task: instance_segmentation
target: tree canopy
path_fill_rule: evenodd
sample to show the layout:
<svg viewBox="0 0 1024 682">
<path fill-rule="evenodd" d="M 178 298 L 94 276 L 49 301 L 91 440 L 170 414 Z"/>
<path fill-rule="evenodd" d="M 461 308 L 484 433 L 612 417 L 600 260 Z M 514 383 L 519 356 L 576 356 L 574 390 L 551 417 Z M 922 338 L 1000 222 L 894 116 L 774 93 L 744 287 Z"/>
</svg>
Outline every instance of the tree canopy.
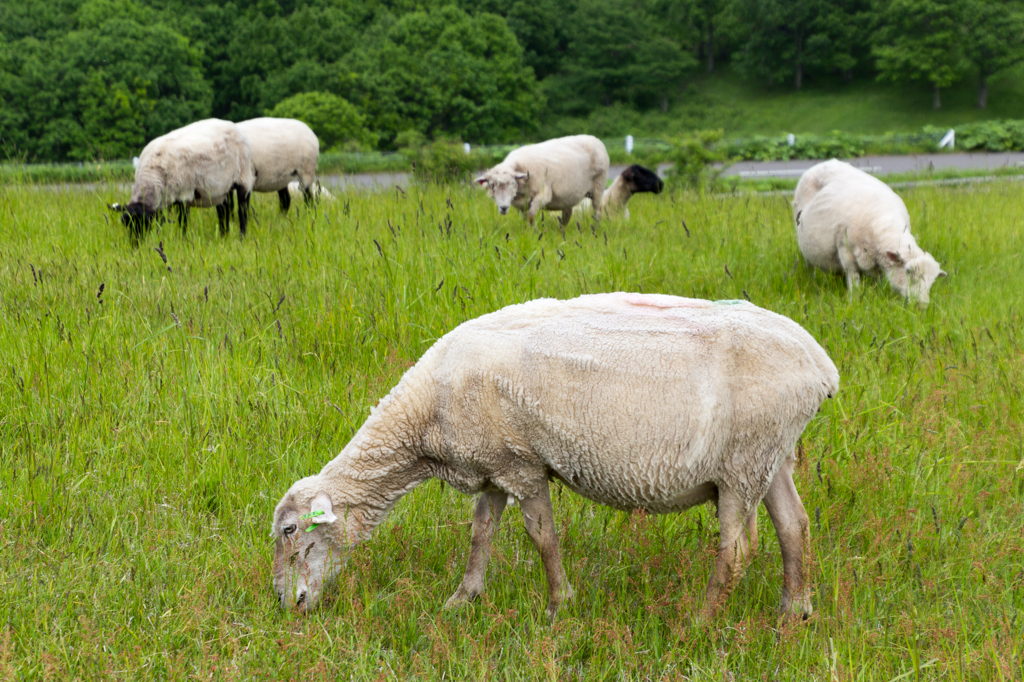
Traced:
<svg viewBox="0 0 1024 682">
<path fill-rule="evenodd" d="M 462 139 L 478 144 L 529 140 L 542 122 L 604 110 L 664 109 L 686 97 L 688 81 L 727 63 L 747 78 L 768 88 L 800 88 L 809 82 L 869 77 L 928 84 L 939 107 L 941 90 L 964 78 L 977 78 L 979 107 L 987 106 L 987 83 L 996 73 L 1024 61 L 1024 10 L 1021 0 L 504 0 L 257 0 L 247 3 L 200 0 L 56 0 L 44 4 L 0 0 L 0 153 L 28 159 L 60 161 L 128 157 L 148 141 L 188 122 L 208 117 L 242 120 L 275 111 L 308 118 L 326 146 L 394 149 L 403 133 Z"/>
</svg>

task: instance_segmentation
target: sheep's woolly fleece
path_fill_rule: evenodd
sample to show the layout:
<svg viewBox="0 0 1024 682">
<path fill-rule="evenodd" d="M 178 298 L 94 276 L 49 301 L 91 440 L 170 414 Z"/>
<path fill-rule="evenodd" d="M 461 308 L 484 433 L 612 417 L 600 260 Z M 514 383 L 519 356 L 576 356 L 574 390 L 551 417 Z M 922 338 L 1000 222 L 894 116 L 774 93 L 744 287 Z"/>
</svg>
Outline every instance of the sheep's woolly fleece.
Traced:
<svg viewBox="0 0 1024 682">
<path fill-rule="evenodd" d="M 925 306 L 929 303 L 930 288 L 936 279 L 945 275 L 936 259 L 920 248 L 910 230 L 910 218 L 904 201 L 884 182 L 847 163 L 835 159 L 815 165 L 803 174 L 796 190 L 793 205 L 798 244 L 802 254 L 810 265 L 826 271 L 844 273 L 850 290 L 858 284 L 861 274 L 873 275 L 884 274 L 892 286 L 903 295 Z"/>
<path fill-rule="evenodd" d="M 157 138 L 146 145 L 139 158 L 130 205 L 142 205 L 149 214 L 155 213 L 171 205 L 180 204 L 187 206 L 208 207 L 222 205 L 229 192 L 237 187 L 246 195 L 252 190 L 255 180 L 251 149 L 248 142 L 234 123 L 217 119 L 206 119 L 188 125 Z"/>
<path fill-rule="evenodd" d="M 595 206 L 601 206 L 601 200 L 607 181 L 609 158 L 605 146 L 598 138 L 588 135 L 575 135 L 524 146 L 510 152 L 502 162 L 479 177 L 476 182 L 486 187 L 503 215 L 511 205 L 525 214 L 532 225 L 539 210 L 562 211 L 561 222 L 565 225 L 571 217 L 572 209 L 589 195 Z M 595 218 L 600 219 L 600 211 L 595 211 Z"/>
<path fill-rule="evenodd" d="M 380 403 L 344 450 L 319 473 L 296 482 L 277 507 L 273 532 L 278 539 L 277 584 L 283 600 L 292 587 L 282 557 L 282 529 L 325 498 L 345 522 L 322 525 L 324 544 L 307 554 L 311 604 L 333 572 L 322 565 L 368 535 L 401 496 L 432 476 L 440 478 L 462 492 L 499 491 L 521 500 L 546 494 L 550 476 L 589 499 L 624 510 L 677 511 L 714 498 L 717 488 L 737 497 L 746 515 L 765 495 L 777 472 L 793 455 L 796 440 L 825 399 L 838 389 L 839 374 L 823 348 L 796 322 L 745 302 L 712 302 L 668 296 L 617 293 L 584 296 L 568 301 L 543 299 L 508 307 L 462 324 L 435 343 Z"/>
</svg>

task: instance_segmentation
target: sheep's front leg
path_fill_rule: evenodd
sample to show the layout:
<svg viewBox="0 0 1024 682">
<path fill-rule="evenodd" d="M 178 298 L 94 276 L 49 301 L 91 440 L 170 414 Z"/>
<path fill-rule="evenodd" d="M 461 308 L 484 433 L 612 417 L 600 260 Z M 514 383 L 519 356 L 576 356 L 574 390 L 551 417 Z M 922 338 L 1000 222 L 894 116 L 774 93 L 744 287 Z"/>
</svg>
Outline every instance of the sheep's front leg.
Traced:
<svg viewBox="0 0 1024 682">
<path fill-rule="evenodd" d="M 245 191 L 241 188 L 236 189 L 238 201 L 238 212 L 240 235 L 244 237 L 246 233 L 248 218 L 251 193 Z"/>
<path fill-rule="evenodd" d="M 536 215 L 550 202 L 551 196 L 551 188 L 545 187 L 542 191 L 532 197 L 530 201 L 527 213 L 527 217 L 531 226 L 535 224 Z"/>
<path fill-rule="evenodd" d="M 717 512 L 720 528 L 720 545 L 715 565 L 707 586 L 704 609 L 704 616 L 714 616 L 721 608 L 744 572 L 747 554 L 750 553 L 750 539 L 745 536 L 748 531 L 750 516 L 756 509 L 750 509 L 736 492 L 719 485 L 718 507 Z M 756 514 L 754 520 L 756 538 Z"/>
<path fill-rule="evenodd" d="M 183 236 L 186 234 L 188 222 L 188 214 L 189 210 L 188 206 L 183 203 L 178 203 L 177 206 L 179 227 Z"/>
<path fill-rule="evenodd" d="M 290 208 L 291 198 L 289 190 L 286 186 L 285 188 L 278 190 L 280 212 L 286 214 Z"/>
<path fill-rule="evenodd" d="M 789 459 L 776 475 L 763 501 L 777 533 L 783 558 L 784 574 L 781 607 L 784 614 L 801 612 L 806 619 L 812 612 L 810 591 L 805 578 L 805 552 L 810 552 L 809 531 L 809 519 L 792 479 L 793 459 Z"/>
<path fill-rule="evenodd" d="M 568 225 L 572 217 L 572 209 L 564 209 L 561 214 L 560 220 L 560 224 L 563 228 Z"/>
<path fill-rule="evenodd" d="M 574 592 L 565 575 L 559 549 L 551 502 L 549 487 L 545 480 L 542 490 L 534 497 L 523 499 L 520 503 L 527 533 L 540 554 L 548 583 L 549 600 L 546 612 L 549 619 L 553 619 L 560 605 L 573 597 Z"/>
<path fill-rule="evenodd" d="M 500 492 L 485 492 L 480 495 L 474 513 L 470 554 L 462 582 L 454 594 L 447 600 L 445 607 L 450 608 L 462 605 L 471 601 L 484 591 L 487 567 L 493 535 L 497 528 L 507 502 L 507 494 Z"/>
<path fill-rule="evenodd" d="M 228 234 L 230 226 L 230 217 L 231 209 L 228 201 L 226 198 L 222 203 L 216 206 L 218 218 L 219 231 L 222 236 Z"/>
</svg>

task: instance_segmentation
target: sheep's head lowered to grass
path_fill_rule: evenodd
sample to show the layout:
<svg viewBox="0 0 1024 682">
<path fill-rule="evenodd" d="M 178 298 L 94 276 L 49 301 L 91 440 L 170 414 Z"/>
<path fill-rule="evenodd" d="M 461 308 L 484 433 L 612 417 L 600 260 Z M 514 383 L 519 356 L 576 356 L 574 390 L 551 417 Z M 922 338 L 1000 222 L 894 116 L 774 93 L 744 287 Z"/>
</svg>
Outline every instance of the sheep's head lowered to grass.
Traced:
<svg viewBox="0 0 1024 682">
<path fill-rule="evenodd" d="M 501 215 L 507 214 L 515 199 L 524 195 L 527 182 L 529 178 L 529 173 L 517 172 L 499 166 L 492 169 L 475 180 L 478 185 L 486 187 L 489 195 L 494 199 Z"/>
<path fill-rule="evenodd" d="M 294 607 L 303 612 L 311 608 L 319 601 L 324 585 L 335 577 L 342 566 L 344 555 L 350 542 L 347 521 L 356 519 L 356 515 L 344 514 L 341 519 L 335 512 L 331 497 L 327 492 L 317 491 L 314 476 L 298 481 L 278 505 L 275 512 L 272 534 L 276 541 L 273 572 L 275 591 L 282 608 Z"/>
<path fill-rule="evenodd" d="M 915 243 L 916 255 L 912 254 L 909 259 L 894 251 L 886 252 L 892 269 L 888 269 L 888 277 L 892 285 L 906 297 L 917 301 L 920 306 L 925 307 L 930 303 L 930 290 L 936 279 L 948 276 L 932 255 L 917 248 Z"/>
</svg>

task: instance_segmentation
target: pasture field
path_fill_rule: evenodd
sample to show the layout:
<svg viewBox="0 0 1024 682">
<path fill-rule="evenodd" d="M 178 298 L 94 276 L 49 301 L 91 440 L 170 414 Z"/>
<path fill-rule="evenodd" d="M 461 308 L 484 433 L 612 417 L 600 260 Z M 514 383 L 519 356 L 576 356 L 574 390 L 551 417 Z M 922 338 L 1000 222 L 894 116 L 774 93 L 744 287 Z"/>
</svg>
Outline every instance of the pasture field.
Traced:
<svg viewBox="0 0 1024 682">
<path fill-rule="evenodd" d="M 1007 181 L 966 187 L 903 189 L 918 240 L 951 275 L 935 284 L 927 311 L 907 304 L 884 282 L 869 281 L 851 297 L 840 278 L 810 271 L 800 261 L 787 196 L 668 194 L 635 198 L 630 222 L 574 223 L 563 233 L 551 218 L 531 229 L 515 215 L 500 217 L 486 195 L 466 187 L 342 194 L 313 211 L 278 216 L 274 196 L 257 197 L 259 214 L 246 239 L 217 237 L 215 212 L 196 210 L 185 238 L 172 222 L 157 227 L 136 251 L 103 202 L 124 199 L 115 188 L 57 193 L 26 186 L 0 186 L 0 680 L 406 680 L 1024 680 L 1024 187 Z M 768 517 L 761 508 L 762 548 L 718 619 L 693 622 L 718 546 L 713 507 L 665 517 L 612 511 L 555 487 L 553 494 L 567 572 L 577 596 L 550 626 L 543 617 L 546 594 L 540 562 L 513 507 L 496 537 L 487 593 L 464 611 L 443 611 L 464 570 L 473 500 L 431 481 L 402 500 L 371 541 L 356 549 L 323 606 L 307 618 L 278 611 L 270 580 L 272 509 L 293 480 L 317 471 L 342 448 L 376 403 L 433 341 L 461 322 L 514 302 L 620 289 L 716 299 L 748 298 L 805 326 L 830 353 L 842 375 L 840 391 L 810 424 L 800 444 L 796 482 L 811 519 L 815 615 L 806 623 L 778 622 L 782 559 Z"/>
</svg>

